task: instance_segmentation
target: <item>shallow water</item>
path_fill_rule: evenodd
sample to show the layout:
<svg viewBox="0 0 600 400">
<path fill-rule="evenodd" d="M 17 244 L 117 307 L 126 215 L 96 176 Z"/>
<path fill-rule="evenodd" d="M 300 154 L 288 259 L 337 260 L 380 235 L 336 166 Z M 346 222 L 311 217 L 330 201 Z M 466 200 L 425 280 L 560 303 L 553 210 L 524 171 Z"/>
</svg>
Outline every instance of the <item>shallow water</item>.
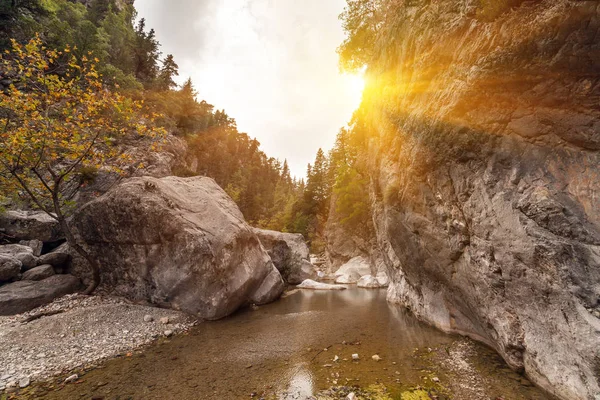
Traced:
<svg viewBox="0 0 600 400">
<path fill-rule="evenodd" d="M 524 399 L 544 399 L 548 398 L 521 376 L 509 370 L 499 357 L 490 350 L 459 337 L 444 334 L 418 321 L 400 308 L 385 302 L 385 290 L 354 289 L 343 291 L 299 291 L 275 303 L 252 310 L 244 310 L 224 320 L 201 324 L 186 335 L 159 342 L 145 349 L 142 353 L 109 361 L 103 367 L 86 373 L 77 384 L 50 386 L 50 383 L 32 389 L 36 398 L 55 399 L 218 399 L 256 398 L 277 399 L 305 399 L 324 389 L 336 386 L 358 386 L 363 388 L 376 383 L 385 388 L 390 398 L 402 399 L 402 392 L 417 387 L 434 389 L 440 398 L 457 399 L 483 398 Z M 352 361 L 352 354 L 359 354 L 360 361 Z M 381 356 L 381 362 L 371 359 L 374 354 Z M 467 347 L 470 355 L 460 350 Z"/>
</svg>

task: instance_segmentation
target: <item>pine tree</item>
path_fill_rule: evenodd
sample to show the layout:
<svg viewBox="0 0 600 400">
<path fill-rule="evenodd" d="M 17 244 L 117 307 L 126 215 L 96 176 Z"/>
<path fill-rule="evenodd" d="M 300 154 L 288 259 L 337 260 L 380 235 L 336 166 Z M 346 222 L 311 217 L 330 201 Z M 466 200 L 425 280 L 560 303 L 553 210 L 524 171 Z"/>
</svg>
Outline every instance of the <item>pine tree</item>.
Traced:
<svg viewBox="0 0 600 400">
<path fill-rule="evenodd" d="M 143 17 L 138 23 L 135 32 L 136 36 L 134 52 L 135 56 L 135 76 L 147 87 L 151 86 L 154 81 L 157 77 L 159 69 L 158 64 L 159 56 L 160 58 L 159 44 L 155 37 L 155 32 L 152 28 L 147 34 L 145 30 L 145 20 Z"/>
<path fill-rule="evenodd" d="M 174 80 L 175 75 L 179 77 L 178 66 L 175 62 L 172 54 L 168 54 L 163 61 L 157 80 L 157 89 L 164 91 L 174 89 L 177 85 Z M 191 80 L 189 83 L 191 87 Z"/>
</svg>

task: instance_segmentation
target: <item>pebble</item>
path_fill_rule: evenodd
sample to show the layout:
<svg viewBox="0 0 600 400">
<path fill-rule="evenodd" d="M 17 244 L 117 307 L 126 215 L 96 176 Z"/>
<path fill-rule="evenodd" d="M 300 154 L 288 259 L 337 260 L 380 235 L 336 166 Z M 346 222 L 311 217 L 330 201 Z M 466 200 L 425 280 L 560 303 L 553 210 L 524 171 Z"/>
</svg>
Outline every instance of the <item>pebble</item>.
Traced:
<svg viewBox="0 0 600 400">
<path fill-rule="evenodd" d="M 146 315 L 145 315 L 143 319 L 144 319 L 144 322 L 152 322 L 154 321 L 154 317 L 148 314 Z"/>
<path fill-rule="evenodd" d="M 358 361 L 359 359 L 359 354 L 355 353 L 353 354 L 352 355 L 352 360 L 354 361 Z"/>
<path fill-rule="evenodd" d="M 162 324 L 169 324 L 169 317 L 164 317 L 160 318 L 159 322 Z"/>
<path fill-rule="evenodd" d="M 433 376 L 432 381 L 438 383 L 440 381 L 438 377 L 434 377 Z"/>
<path fill-rule="evenodd" d="M 5 390 L 6 390 L 7 393 L 12 393 L 17 391 L 17 382 L 9 382 L 6 386 Z"/>
<path fill-rule="evenodd" d="M 117 297 L 67 295 L 48 304 L 23 314 L 0 318 L 0 391 L 5 390 L 12 392 L 25 385 L 27 377 L 29 381 L 28 388 L 35 382 L 51 378 L 96 362 L 133 351 L 163 336 L 165 329 L 171 330 L 172 335 L 185 331 L 195 324 L 193 320 L 177 312 L 135 304 Z M 21 320 L 36 313 L 58 311 L 60 314 L 36 320 L 36 329 L 32 330 L 30 325 L 20 323 Z M 140 322 L 146 320 L 149 315 L 156 321 L 163 317 L 168 317 L 171 325 L 166 325 Z M 57 340 L 61 342 L 57 352 Z"/>
<path fill-rule="evenodd" d="M 372 356 L 372 359 L 377 362 L 381 360 L 381 357 L 378 355 L 376 354 Z"/>
<path fill-rule="evenodd" d="M 19 382 L 19 387 L 21 388 L 25 388 L 29 386 L 31 382 L 29 377 L 28 377 L 21 379 Z"/>
<path fill-rule="evenodd" d="M 165 330 L 164 333 L 165 337 L 167 337 L 167 338 L 172 336 L 173 335 L 173 331 L 171 330 Z"/>
<path fill-rule="evenodd" d="M 65 383 L 71 383 L 79 379 L 79 376 L 77 374 L 73 374 L 65 379 Z"/>
<path fill-rule="evenodd" d="M 355 393 L 353 392 L 352 392 L 347 395 L 346 400 L 356 400 L 356 398 L 357 398 Z"/>
<path fill-rule="evenodd" d="M 335 355 L 333 359 L 333 362 L 337 362 L 339 359 L 338 355 Z"/>
</svg>

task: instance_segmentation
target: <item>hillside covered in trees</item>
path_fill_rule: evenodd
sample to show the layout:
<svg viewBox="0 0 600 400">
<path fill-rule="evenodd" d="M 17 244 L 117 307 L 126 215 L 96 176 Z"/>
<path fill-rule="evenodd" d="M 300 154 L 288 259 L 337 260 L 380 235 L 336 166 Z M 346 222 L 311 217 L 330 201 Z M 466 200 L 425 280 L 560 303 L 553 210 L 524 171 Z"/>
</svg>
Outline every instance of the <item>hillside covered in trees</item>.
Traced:
<svg viewBox="0 0 600 400">
<path fill-rule="evenodd" d="M 206 100 L 201 100 L 202 93 L 197 91 L 189 78 L 181 86 L 175 82 L 179 74 L 177 62 L 172 55 L 162 53 L 154 30 L 146 26 L 145 20 L 138 18 L 132 1 L 106 0 L 77 1 L 59 0 L 26 0 L 17 2 L 6 1 L 0 2 L 0 49 L 3 53 L 13 48 L 12 39 L 23 46 L 37 34 L 48 49 L 67 49 L 79 59 L 94 59 L 104 85 L 108 88 L 136 101 L 142 101 L 146 110 L 158 116 L 156 122 L 171 134 L 186 139 L 189 155 L 198 161 L 193 170 L 183 167 L 173 172 L 180 176 L 204 175 L 214 178 L 238 204 L 246 219 L 254 225 L 275 230 L 301 233 L 314 242 L 317 251 L 322 248 L 322 223 L 326 218 L 329 202 L 332 174 L 330 163 L 320 150 L 313 165 L 309 165 L 306 180 L 293 178 L 286 162 L 269 157 L 260 150 L 260 143 L 249 135 L 238 130 L 235 119 L 222 110 L 218 110 Z M 0 82 L 6 91 L 11 77 L 3 73 Z M 64 76 L 66 71 L 57 69 L 56 74 Z"/>
</svg>

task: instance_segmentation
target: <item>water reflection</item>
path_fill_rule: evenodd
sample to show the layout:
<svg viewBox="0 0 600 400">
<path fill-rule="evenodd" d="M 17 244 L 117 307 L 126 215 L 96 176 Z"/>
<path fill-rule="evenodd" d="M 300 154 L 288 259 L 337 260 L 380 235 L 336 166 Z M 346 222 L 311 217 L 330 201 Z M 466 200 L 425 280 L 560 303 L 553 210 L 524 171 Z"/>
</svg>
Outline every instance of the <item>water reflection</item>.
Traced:
<svg viewBox="0 0 600 400">
<path fill-rule="evenodd" d="M 304 364 L 294 370 L 286 390 L 279 394 L 278 398 L 281 400 L 304 399 L 308 398 L 314 394 L 313 379 L 312 374 L 306 369 L 306 365 Z"/>
</svg>

